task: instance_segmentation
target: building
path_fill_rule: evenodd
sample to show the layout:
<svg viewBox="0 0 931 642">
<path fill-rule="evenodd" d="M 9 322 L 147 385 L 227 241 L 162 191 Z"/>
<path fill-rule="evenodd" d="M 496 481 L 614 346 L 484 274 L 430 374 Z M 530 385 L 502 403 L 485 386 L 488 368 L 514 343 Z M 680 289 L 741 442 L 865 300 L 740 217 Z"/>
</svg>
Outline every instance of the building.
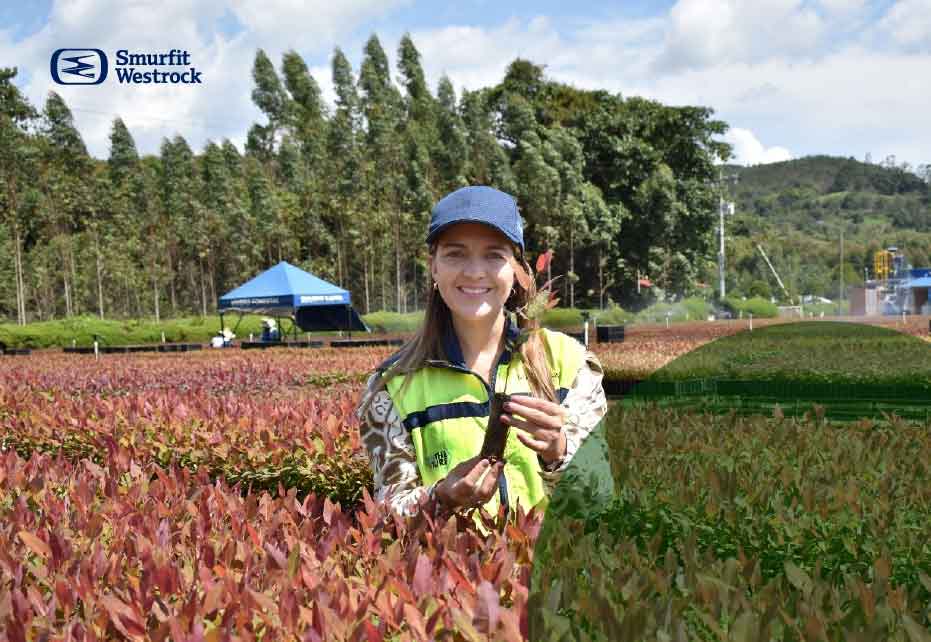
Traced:
<svg viewBox="0 0 931 642">
<path fill-rule="evenodd" d="M 879 291 L 874 285 L 865 287 L 853 287 L 849 289 L 850 297 L 850 309 L 849 314 L 853 316 L 871 316 L 881 314 Z"/>
<path fill-rule="evenodd" d="M 931 314 L 931 303 L 929 303 L 929 296 L 928 291 L 931 286 L 931 268 L 917 268 L 908 270 L 908 279 L 903 283 L 902 287 L 906 289 L 905 304 L 903 308 L 908 314 Z"/>
</svg>

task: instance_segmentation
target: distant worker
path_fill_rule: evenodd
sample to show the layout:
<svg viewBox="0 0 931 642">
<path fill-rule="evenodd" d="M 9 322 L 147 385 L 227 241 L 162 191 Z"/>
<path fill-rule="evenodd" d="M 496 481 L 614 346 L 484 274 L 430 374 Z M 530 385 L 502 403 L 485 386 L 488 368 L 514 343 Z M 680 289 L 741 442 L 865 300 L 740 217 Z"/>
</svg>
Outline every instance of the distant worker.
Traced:
<svg viewBox="0 0 931 642">
<path fill-rule="evenodd" d="M 227 328 L 221 328 L 211 340 L 211 348 L 222 348 L 232 346 L 231 342 L 235 335 Z"/>
<path fill-rule="evenodd" d="M 270 318 L 264 318 L 262 322 L 263 331 L 262 329 L 261 341 L 266 342 L 280 341 L 280 335 L 275 320 Z"/>
</svg>

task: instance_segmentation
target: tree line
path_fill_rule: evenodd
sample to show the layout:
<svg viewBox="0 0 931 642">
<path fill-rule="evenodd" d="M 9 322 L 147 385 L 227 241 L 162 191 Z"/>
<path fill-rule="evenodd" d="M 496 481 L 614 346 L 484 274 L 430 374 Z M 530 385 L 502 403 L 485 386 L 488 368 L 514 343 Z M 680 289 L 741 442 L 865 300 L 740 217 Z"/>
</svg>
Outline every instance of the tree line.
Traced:
<svg viewBox="0 0 931 642">
<path fill-rule="evenodd" d="M 424 237 L 432 205 L 447 192 L 468 184 L 489 184 L 518 197 L 529 254 L 554 249 L 553 273 L 562 275 L 562 301 L 571 306 L 600 307 L 637 298 L 636 275 L 646 275 L 667 292 L 683 296 L 695 291 L 701 269 L 713 252 L 713 225 L 717 210 L 717 162 L 730 156 L 730 147 L 716 139 L 728 127 L 706 107 L 677 107 L 600 90 L 583 90 L 547 79 L 544 67 L 516 58 L 498 85 L 458 94 L 448 77 L 441 78 L 434 94 L 426 81 L 419 52 L 407 34 L 399 42 L 396 84 L 380 40 L 374 35 L 366 42 L 358 71 L 338 47 L 330 58 L 336 105 L 327 105 L 303 58 L 293 50 L 283 54 L 279 67 L 260 49 L 253 60 L 251 97 L 264 116 L 248 130 L 243 151 L 227 140 L 211 141 L 196 152 L 181 135 L 163 139 L 158 155 L 139 155 L 131 132 L 119 117 L 113 119 L 107 160 L 90 157 L 65 100 L 51 91 L 41 111 L 30 104 L 14 84 L 16 68 L 0 69 L 0 315 L 23 322 L 91 313 L 104 317 L 161 317 L 214 311 L 218 296 L 283 259 L 351 291 L 354 305 L 365 313 L 379 309 L 406 312 L 417 309 L 429 284 Z"/>
</svg>

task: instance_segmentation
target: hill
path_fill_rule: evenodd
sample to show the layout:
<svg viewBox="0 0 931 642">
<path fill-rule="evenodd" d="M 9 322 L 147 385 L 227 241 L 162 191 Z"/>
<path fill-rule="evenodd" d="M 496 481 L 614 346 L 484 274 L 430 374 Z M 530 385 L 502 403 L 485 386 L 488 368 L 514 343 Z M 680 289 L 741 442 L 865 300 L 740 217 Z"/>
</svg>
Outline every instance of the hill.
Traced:
<svg viewBox="0 0 931 642">
<path fill-rule="evenodd" d="M 789 161 L 748 167 L 725 166 L 725 174 L 736 173 L 740 179 L 729 191 L 736 205 L 736 214 L 727 224 L 728 293 L 745 296 L 777 294 L 778 286 L 754 245 L 758 242 L 763 245 L 792 295 L 811 294 L 836 298 L 840 288 L 840 238 L 844 237 L 844 286 L 863 283 L 865 269 L 872 271 L 872 256 L 876 250 L 893 244 L 901 248 L 913 266 L 931 266 L 931 185 L 923 178 L 903 168 L 861 162 L 851 158 L 813 156 Z M 706 273 L 710 283 L 718 283 L 713 263 Z"/>
</svg>

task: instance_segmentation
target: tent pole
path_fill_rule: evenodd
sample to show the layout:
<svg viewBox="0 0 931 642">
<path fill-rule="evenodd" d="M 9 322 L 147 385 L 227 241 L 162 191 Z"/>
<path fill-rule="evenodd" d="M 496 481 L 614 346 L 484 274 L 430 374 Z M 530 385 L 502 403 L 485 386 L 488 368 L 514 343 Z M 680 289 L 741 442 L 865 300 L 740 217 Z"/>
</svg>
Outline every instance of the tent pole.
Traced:
<svg viewBox="0 0 931 642">
<path fill-rule="evenodd" d="M 239 311 L 239 319 L 238 319 L 234 328 L 232 331 L 235 334 L 245 314 L 241 311 Z"/>
<path fill-rule="evenodd" d="M 351 341 L 351 327 L 352 329 L 351 321 L 351 306 L 348 305 L 346 306 L 347 318 L 348 337 Z"/>
</svg>

